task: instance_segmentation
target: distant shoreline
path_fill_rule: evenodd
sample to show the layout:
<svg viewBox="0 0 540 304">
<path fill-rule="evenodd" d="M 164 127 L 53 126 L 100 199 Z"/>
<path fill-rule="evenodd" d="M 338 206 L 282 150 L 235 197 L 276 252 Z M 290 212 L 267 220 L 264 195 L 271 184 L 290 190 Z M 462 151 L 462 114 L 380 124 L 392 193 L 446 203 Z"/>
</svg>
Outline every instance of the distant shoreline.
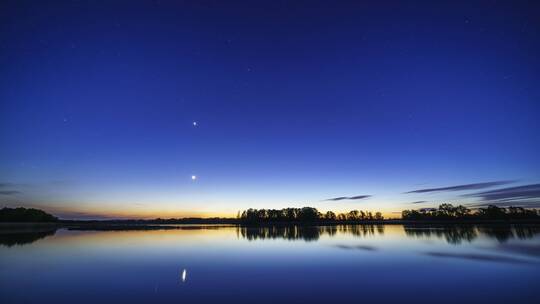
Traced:
<svg viewBox="0 0 540 304">
<path fill-rule="evenodd" d="M 204 218 L 130 219 L 90 220 L 64 220 L 38 209 L 21 207 L 0 209 L 0 229 L 7 228 L 27 229 L 33 227 L 62 227 L 73 230 L 129 230 L 174 229 L 179 225 L 186 229 L 190 225 L 207 225 L 260 226 L 319 226 L 342 225 L 495 225 L 522 224 L 540 224 L 540 215 L 536 209 L 528 209 L 520 207 L 514 207 L 502 208 L 490 205 L 486 208 L 481 208 L 473 212 L 469 209 L 461 205 L 455 207 L 451 204 L 440 204 L 438 209 L 434 208 L 415 210 L 402 210 L 402 219 L 385 219 L 379 211 L 375 213 L 353 210 L 347 213 L 336 214 L 330 210 L 323 214 L 313 207 L 273 209 L 248 209 L 242 212 L 239 211 L 236 218 Z"/>
<path fill-rule="evenodd" d="M 108 221 L 70 221 L 48 222 L 4 222 L 0 223 L 0 230 L 7 230 L 11 233 L 41 230 L 60 229 L 92 231 L 137 230 L 152 230 L 197 229 L 203 226 L 209 228 L 232 227 L 257 227 L 280 226 L 328 226 L 351 225 L 396 225 L 425 226 L 452 226 L 475 225 L 540 225 L 540 220 L 531 219 L 515 220 L 481 220 L 455 221 L 449 220 L 445 221 L 441 220 L 437 221 L 429 220 L 422 221 L 402 220 L 362 221 L 326 221 L 304 222 L 277 222 L 249 223 L 234 219 L 228 219 L 224 221 L 211 220 L 206 222 L 203 219 L 195 221 L 181 221 L 163 224 L 150 221 L 132 221 L 128 220 Z"/>
</svg>

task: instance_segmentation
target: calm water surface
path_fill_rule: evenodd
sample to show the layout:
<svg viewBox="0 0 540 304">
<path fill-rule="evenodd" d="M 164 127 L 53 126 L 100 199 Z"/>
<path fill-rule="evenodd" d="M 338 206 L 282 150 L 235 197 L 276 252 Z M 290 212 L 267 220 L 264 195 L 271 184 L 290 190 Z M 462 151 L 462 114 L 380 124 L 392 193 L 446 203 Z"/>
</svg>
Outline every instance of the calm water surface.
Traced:
<svg viewBox="0 0 540 304">
<path fill-rule="evenodd" d="M 193 226 L 175 230 L 125 231 L 72 231 L 64 229 L 31 233 L 0 233 L 0 303 L 96 303 L 119 302 L 144 303 L 310 303 L 368 302 L 463 303 L 540 303 L 540 228 L 532 226 L 435 227 L 373 226 L 340 226 L 252 228 Z"/>
</svg>

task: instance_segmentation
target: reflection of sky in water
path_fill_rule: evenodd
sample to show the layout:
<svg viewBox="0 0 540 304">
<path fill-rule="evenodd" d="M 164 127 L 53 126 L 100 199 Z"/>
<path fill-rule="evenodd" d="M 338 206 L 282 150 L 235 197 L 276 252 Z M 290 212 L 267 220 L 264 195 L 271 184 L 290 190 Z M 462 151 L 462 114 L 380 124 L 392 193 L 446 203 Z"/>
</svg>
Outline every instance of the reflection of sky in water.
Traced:
<svg viewBox="0 0 540 304">
<path fill-rule="evenodd" d="M 527 231 L 493 231 L 486 228 L 460 229 L 437 228 L 411 229 L 399 226 L 282 228 L 272 229 L 234 228 L 145 231 L 71 231 L 61 230 L 24 245 L 0 246 L 0 299 L 4 303 L 36 302 L 40 299 L 54 299 L 55 303 L 72 302 L 75 297 L 79 303 L 118 301 L 143 302 L 213 302 L 233 299 L 238 302 L 270 303 L 287 299 L 292 302 L 357 301 L 359 297 L 363 300 L 392 301 L 414 298 L 416 302 L 432 302 L 445 303 L 478 301 L 496 303 L 532 303 L 540 300 L 531 283 L 540 280 L 540 235 L 537 230 Z M 182 284 L 187 282 L 189 268 L 189 285 Z M 445 298 L 438 297 L 443 291 Z"/>
</svg>

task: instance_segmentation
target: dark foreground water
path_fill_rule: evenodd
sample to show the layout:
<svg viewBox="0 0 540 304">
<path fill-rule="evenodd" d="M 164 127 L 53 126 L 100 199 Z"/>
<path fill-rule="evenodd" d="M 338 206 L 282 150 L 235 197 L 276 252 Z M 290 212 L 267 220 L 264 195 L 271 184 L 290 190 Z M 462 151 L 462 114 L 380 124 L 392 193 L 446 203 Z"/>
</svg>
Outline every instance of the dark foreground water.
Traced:
<svg viewBox="0 0 540 304">
<path fill-rule="evenodd" d="M 192 226 L 177 230 L 135 231 L 73 231 L 63 230 L 12 234 L 5 231 L 0 233 L 0 303 L 307 303 L 540 303 L 540 228 L 531 226 L 436 227 L 372 226 L 342 226 L 252 228 Z"/>
</svg>

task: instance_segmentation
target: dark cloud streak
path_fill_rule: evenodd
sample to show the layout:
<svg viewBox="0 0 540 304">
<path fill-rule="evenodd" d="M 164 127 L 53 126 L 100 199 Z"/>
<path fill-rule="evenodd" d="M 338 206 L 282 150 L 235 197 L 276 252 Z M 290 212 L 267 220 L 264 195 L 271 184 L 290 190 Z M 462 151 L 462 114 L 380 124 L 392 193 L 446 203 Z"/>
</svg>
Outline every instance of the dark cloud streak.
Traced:
<svg viewBox="0 0 540 304">
<path fill-rule="evenodd" d="M 502 200 L 506 201 L 510 200 L 533 199 L 540 199 L 540 184 L 532 184 L 528 185 L 513 187 L 498 189 L 476 193 L 466 196 L 479 197 L 485 200 Z"/>
<path fill-rule="evenodd" d="M 527 185 L 497 189 L 486 191 L 463 195 L 465 197 L 479 198 L 481 202 L 476 204 L 471 205 L 475 207 L 484 207 L 489 205 L 493 205 L 502 207 L 511 206 L 520 206 L 534 208 L 540 207 L 540 184 L 530 184 Z"/>
<path fill-rule="evenodd" d="M 0 195 L 12 195 L 21 193 L 20 191 L 12 190 L 2 190 L 4 191 L 0 191 Z"/>
<path fill-rule="evenodd" d="M 358 200 L 365 199 L 371 197 L 371 195 L 356 195 L 358 196 L 344 197 L 338 197 L 326 199 L 323 201 L 333 201 L 350 200 Z"/>
<path fill-rule="evenodd" d="M 358 200 L 368 198 L 372 196 L 370 195 L 361 195 L 357 196 L 350 197 L 347 199 L 354 200 Z"/>
<path fill-rule="evenodd" d="M 331 198 L 325 200 L 327 201 L 338 201 L 348 199 L 348 197 L 335 197 L 337 198 Z"/>
<path fill-rule="evenodd" d="M 430 188 L 414 190 L 406 192 L 404 194 L 417 193 L 427 193 L 431 192 L 450 191 L 476 190 L 488 188 L 508 184 L 515 181 L 493 181 L 495 182 L 490 182 L 476 183 L 460 185 L 444 187 L 436 188 Z"/>
</svg>

